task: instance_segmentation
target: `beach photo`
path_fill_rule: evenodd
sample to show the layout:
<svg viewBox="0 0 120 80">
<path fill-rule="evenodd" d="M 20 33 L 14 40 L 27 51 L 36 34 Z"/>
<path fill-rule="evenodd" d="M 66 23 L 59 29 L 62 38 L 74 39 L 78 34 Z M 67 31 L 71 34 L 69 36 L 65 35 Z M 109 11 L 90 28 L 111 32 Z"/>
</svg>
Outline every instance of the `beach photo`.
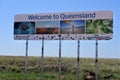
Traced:
<svg viewBox="0 0 120 80">
<path fill-rule="evenodd" d="M 60 33 L 63 34 L 84 34 L 85 32 L 85 20 L 62 20 L 64 21 L 60 21 Z"/>
</svg>

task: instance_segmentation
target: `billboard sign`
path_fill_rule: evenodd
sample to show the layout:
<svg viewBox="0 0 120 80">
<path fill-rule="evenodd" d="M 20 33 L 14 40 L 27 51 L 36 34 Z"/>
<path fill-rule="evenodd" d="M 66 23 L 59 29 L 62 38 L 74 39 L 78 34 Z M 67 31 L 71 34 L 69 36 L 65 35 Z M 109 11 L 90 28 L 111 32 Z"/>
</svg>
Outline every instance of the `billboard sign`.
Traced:
<svg viewBox="0 0 120 80">
<path fill-rule="evenodd" d="M 98 40 L 107 40 L 112 39 L 113 29 L 113 15 L 112 11 L 108 10 L 103 10 L 105 11 L 95 11 L 77 12 L 54 13 L 50 13 L 32 14 L 19 14 L 15 15 L 14 28 L 14 39 L 17 40 L 40 40 L 44 37 L 45 40 L 59 40 L 59 35 L 61 35 L 61 39 L 64 40 L 92 40 L 96 39 L 97 36 L 98 38 Z"/>
</svg>

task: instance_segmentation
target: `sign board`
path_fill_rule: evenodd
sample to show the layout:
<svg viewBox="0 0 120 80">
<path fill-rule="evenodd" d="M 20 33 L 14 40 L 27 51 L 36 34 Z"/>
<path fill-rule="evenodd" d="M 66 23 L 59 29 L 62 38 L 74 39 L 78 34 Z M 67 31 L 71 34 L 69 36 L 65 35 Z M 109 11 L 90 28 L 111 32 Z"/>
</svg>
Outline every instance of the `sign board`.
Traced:
<svg viewBox="0 0 120 80">
<path fill-rule="evenodd" d="M 78 12 L 74 12 L 50 13 L 32 14 L 19 14 L 15 15 L 14 28 L 14 39 L 17 40 L 40 40 L 44 37 L 45 40 L 59 40 L 59 35 L 61 35 L 61 39 L 64 40 L 92 40 L 96 39 L 97 36 L 98 40 L 107 40 L 112 39 L 113 29 L 113 15 L 112 11 L 108 10 L 103 10 L 105 11 L 94 11 Z"/>
</svg>

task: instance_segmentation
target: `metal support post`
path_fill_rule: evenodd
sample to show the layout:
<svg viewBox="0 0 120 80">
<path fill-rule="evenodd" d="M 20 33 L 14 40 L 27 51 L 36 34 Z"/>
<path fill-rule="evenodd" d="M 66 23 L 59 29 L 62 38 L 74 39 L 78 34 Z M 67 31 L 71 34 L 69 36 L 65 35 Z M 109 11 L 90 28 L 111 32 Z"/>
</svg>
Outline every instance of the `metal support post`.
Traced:
<svg viewBox="0 0 120 80">
<path fill-rule="evenodd" d="M 80 80 L 80 61 L 79 63 L 80 59 L 79 60 L 80 52 L 80 41 L 78 40 L 77 53 L 77 80 Z"/>
<path fill-rule="evenodd" d="M 61 80 L 61 35 L 59 35 L 59 56 L 58 65 L 59 71 L 58 76 L 58 80 Z"/>
<path fill-rule="evenodd" d="M 98 80 L 98 37 L 96 37 L 96 53 L 95 57 L 96 55 L 95 64 L 95 80 Z"/>
<path fill-rule="evenodd" d="M 42 39 L 42 46 L 41 59 L 41 65 L 40 65 L 41 67 L 41 71 L 40 80 L 44 80 L 43 75 L 43 71 L 44 61 L 43 57 L 44 59 L 44 36 Z"/>
<path fill-rule="evenodd" d="M 27 72 L 28 62 L 27 57 L 28 59 L 28 40 L 26 40 L 26 48 L 25 61 L 25 69 L 24 80 L 27 80 Z"/>
</svg>

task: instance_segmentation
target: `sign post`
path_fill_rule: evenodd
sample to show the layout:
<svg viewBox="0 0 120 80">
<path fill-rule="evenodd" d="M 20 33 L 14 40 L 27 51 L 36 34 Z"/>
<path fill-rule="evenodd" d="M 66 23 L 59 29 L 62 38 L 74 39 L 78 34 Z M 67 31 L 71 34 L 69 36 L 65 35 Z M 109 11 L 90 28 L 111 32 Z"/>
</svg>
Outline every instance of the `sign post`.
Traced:
<svg viewBox="0 0 120 80">
<path fill-rule="evenodd" d="M 40 80 L 44 80 L 43 75 L 43 71 L 44 61 L 43 57 L 44 59 L 44 36 L 42 34 L 42 46 L 41 59 L 41 71 Z"/>
<path fill-rule="evenodd" d="M 59 36 L 59 56 L 58 65 L 59 71 L 58 76 L 58 80 L 61 80 L 61 33 Z"/>
<path fill-rule="evenodd" d="M 80 53 L 80 40 L 78 40 L 78 44 L 77 48 L 78 46 L 77 57 L 77 80 L 80 80 L 80 57 L 79 59 Z"/>
<path fill-rule="evenodd" d="M 96 55 L 95 62 L 95 80 L 98 80 L 98 37 L 96 35 L 96 53 L 95 57 Z"/>
<path fill-rule="evenodd" d="M 28 40 L 26 40 L 26 48 L 25 61 L 25 69 L 24 80 L 27 80 L 27 72 L 28 62 L 28 58 L 27 60 L 28 56 Z"/>
</svg>

